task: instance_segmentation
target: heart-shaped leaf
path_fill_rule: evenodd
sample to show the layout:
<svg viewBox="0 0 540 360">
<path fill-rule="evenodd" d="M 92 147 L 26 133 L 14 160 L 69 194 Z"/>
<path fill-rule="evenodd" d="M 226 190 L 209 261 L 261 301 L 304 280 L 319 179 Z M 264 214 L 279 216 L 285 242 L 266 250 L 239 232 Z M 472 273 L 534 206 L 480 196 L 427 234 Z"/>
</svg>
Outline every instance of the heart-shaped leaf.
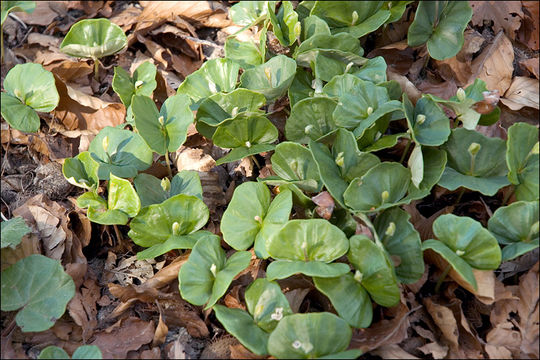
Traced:
<svg viewBox="0 0 540 360">
<path fill-rule="evenodd" d="M 65 53 L 72 56 L 86 58 L 99 59 L 103 57 L 115 54 L 127 46 L 127 39 L 123 31 L 119 26 L 104 18 L 99 19 L 88 19 L 82 20 L 72 25 L 69 31 L 60 45 L 60 50 Z"/>
<path fill-rule="evenodd" d="M 504 207 L 498 208 L 488 222 L 488 229 L 497 239 L 500 244 L 506 245 L 502 251 L 502 261 L 509 261 L 534 249 L 539 246 L 539 223 L 538 221 L 539 209 L 538 201 L 527 202 L 525 201 L 518 201 Z"/>
<path fill-rule="evenodd" d="M 234 23 L 241 26 L 245 26 L 247 25 L 251 26 L 258 20 L 268 15 L 268 11 L 275 12 L 275 1 L 250 1 L 248 2 L 240 2 L 230 7 L 229 14 Z"/>
<path fill-rule="evenodd" d="M 268 332 L 273 331 L 281 319 L 285 316 L 292 314 L 293 312 L 286 297 L 282 292 L 280 286 L 276 283 L 263 278 L 259 278 L 250 284 L 245 293 L 246 304 L 249 312 L 252 316 L 257 326 Z"/>
<path fill-rule="evenodd" d="M 231 92 L 236 86 L 237 80 L 240 67 L 238 63 L 225 58 L 218 58 L 209 60 L 203 63 L 200 69 L 187 76 L 185 80 L 180 85 L 177 90 L 177 94 L 179 93 L 188 95 L 192 101 L 191 109 L 196 110 L 202 100 L 210 96 L 219 92 Z"/>
<path fill-rule="evenodd" d="M 21 241 L 23 236 L 31 232 L 31 230 L 26 224 L 25 220 L 21 217 L 15 217 L 9 220 L 1 222 L 1 230 L 0 234 L 1 238 L 1 248 L 10 247 L 14 249 Z"/>
<path fill-rule="evenodd" d="M 442 60 L 450 58 L 456 55 L 463 45 L 464 41 L 463 33 L 472 16 L 472 9 L 467 2 L 429 1 L 431 2 L 420 2 L 416 11 L 414 20 L 408 30 L 408 46 L 415 47 L 427 43 L 427 48 L 431 57 L 437 60 Z"/>
<path fill-rule="evenodd" d="M 296 71 L 296 62 L 292 59 L 284 55 L 279 55 L 272 58 L 265 63 L 244 71 L 240 79 L 242 87 L 260 93 L 266 97 L 267 101 L 273 101 L 285 94 L 293 81 Z"/>
<path fill-rule="evenodd" d="M 450 190 L 454 190 L 462 186 L 466 188 L 480 192 L 485 195 L 492 196 L 501 188 L 509 184 L 508 180 L 506 176 L 508 170 L 505 161 L 506 145 L 505 141 L 499 138 L 489 138 L 475 131 L 462 128 L 453 129 L 448 141 L 441 147 L 448 153 L 448 161 L 442 177 L 437 184 Z"/>
<path fill-rule="evenodd" d="M 378 56 L 367 60 L 368 61 L 359 68 L 352 68 L 350 72 L 353 75 L 363 80 L 371 82 L 375 84 L 379 84 L 387 81 L 386 70 L 387 70 L 387 66 L 386 62 L 382 56 Z"/>
<path fill-rule="evenodd" d="M 59 347 L 51 345 L 52 346 L 48 346 L 41 351 L 37 358 L 38 359 L 70 359 L 70 358 L 66 351 Z"/>
<path fill-rule="evenodd" d="M 300 101 L 295 104 L 285 125 L 285 133 L 288 140 L 304 144 L 308 143 L 310 139 L 316 140 L 329 133 L 337 129 L 335 122 L 332 115 L 337 104 L 334 100 L 324 97 L 316 97 L 312 98 L 307 98 Z"/>
<path fill-rule="evenodd" d="M 302 42 L 311 37 L 312 36 L 321 34 L 326 35 L 331 35 L 330 29 L 326 21 L 315 15 L 312 15 L 307 17 L 302 20 L 301 33 L 301 38 Z"/>
<path fill-rule="evenodd" d="M 312 86 L 313 78 L 312 74 L 300 67 L 298 67 L 296 73 L 296 74 L 290 87 L 289 86 L 288 94 L 289 102 L 292 109 L 295 104 L 301 100 L 309 97 L 313 97 L 314 94 Z"/>
<path fill-rule="evenodd" d="M 199 198 L 181 193 L 170 198 L 159 204 L 154 204 L 142 209 L 140 213 L 131 221 L 128 235 L 136 244 L 144 247 L 148 247 L 166 242 L 172 237 L 184 235 L 192 233 L 198 230 L 204 226 L 208 220 L 209 216 L 209 211 L 206 205 Z"/>
<path fill-rule="evenodd" d="M 531 201 L 539 199 L 539 180 L 537 175 L 539 174 L 538 128 L 534 126 L 524 123 L 514 123 L 508 130 L 508 139 L 506 157 L 506 161 L 509 171 L 508 178 L 512 184 L 516 185 L 516 190 L 515 192 L 517 200 L 524 200 Z"/>
<path fill-rule="evenodd" d="M 222 305 L 217 304 L 213 306 L 216 317 L 227 331 L 239 340 L 242 345 L 255 354 L 260 355 L 268 355 L 267 346 L 269 334 L 259 327 L 257 325 L 249 314 L 244 310 L 236 308 L 228 308 Z"/>
<path fill-rule="evenodd" d="M 432 99 L 427 97 L 422 97 L 417 101 L 416 106 L 413 106 L 406 94 L 403 94 L 403 108 L 412 137 L 417 144 L 432 146 L 437 146 L 446 142 L 450 134 L 450 121 L 446 115 Z"/>
<path fill-rule="evenodd" d="M 302 274 L 313 277 L 329 278 L 333 278 L 341 276 L 351 271 L 349 265 L 342 263 L 327 263 L 319 261 L 308 261 L 308 262 L 301 260 L 294 261 L 288 260 L 278 260 L 271 263 L 267 268 L 267 277 L 269 280 L 284 279 L 296 274 Z"/>
<path fill-rule="evenodd" d="M 169 183 L 168 179 L 163 179 L 161 180 L 149 174 L 143 173 L 138 174 L 134 180 L 134 184 L 141 201 L 141 206 L 144 207 L 154 204 L 158 204 L 173 196 L 181 194 L 191 195 L 203 200 L 202 192 L 203 192 L 198 172 L 189 170 L 182 170 L 173 177 L 172 182 Z"/>
<path fill-rule="evenodd" d="M 8 73 L 5 78 L 3 85 L 6 91 L 1 93 L 1 113 L 3 118 L 15 129 L 26 132 L 35 132 L 39 130 L 40 124 L 39 116 L 34 111 L 49 112 L 56 108 L 59 102 L 59 96 L 55 84 L 55 79 L 51 72 L 47 71 L 40 64 L 28 63 L 15 65 Z"/>
<path fill-rule="evenodd" d="M 366 291 L 359 282 L 355 280 L 353 275 L 350 272 L 338 278 L 320 278 L 316 277 L 313 279 L 316 288 L 329 298 L 337 312 L 341 317 L 347 321 L 349 325 L 359 328 L 366 328 L 371 324 L 373 313 L 371 299 Z"/>
<path fill-rule="evenodd" d="M 400 291 L 394 270 L 385 251 L 364 235 L 356 235 L 350 238 L 350 248 L 347 256 L 350 262 L 357 270 L 354 277 L 367 291 L 375 302 L 383 306 L 390 307 L 395 305 L 399 302 L 400 296 Z"/>
<path fill-rule="evenodd" d="M 118 66 L 114 68 L 114 75 L 112 83 L 112 88 L 119 96 L 123 104 L 124 104 L 127 109 L 131 104 L 132 97 L 135 95 L 147 96 L 151 96 L 157 85 L 156 76 L 157 69 L 155 65 L 147 61 L 145 61 L 137 67 L 137 68 L 134 72 L 132 77 L 122 68 Z"/>
<path fill-rule="evenodd" d="M 224 46 L 225 52 L 225 58 L 232 60 L 238 63 L 242 69 L 248 69 L 261 64 L 265 61 L 259 49 L 256 44 L 252 41 L 241 41 L 236 37 L 229 37 L 226 41 Z"/>
<path fill-rule="evenodd" d="M 137 95 L 133 97 L 132 104 L 133 113 L 137 129 L 150 148 L 162 156 L 167 152 L 175 152 L 184 142 L 187 136 L 187 129 L 194 119 L 193 114 L 189 107 L 190 101 L 187 95 L 182 94 L 178 94 L 166 99 L 159 113 L 153 100 L 146 96 Z"/>
<path fill-rule="evenodd" d="M 152 151 L 140 135 L 131 131 L 116 128 L 108 126 L 101 130 L 92 141 L 89 146 L 89 151 L 93 159 L 99 163 L 98 175 L 100 180 L 108 180 L 111 173 L 119 177 L 126 178 L 135 177 L 139 171 L 145 171 L 152 163 Z"/>
<path fill-rule="evenodd" d="M 283 192 L 279 194 L 271 205 L 271 195 L 269 190 L 265 183 L 247 182 L 237 187 L 229 204 L 223 215 L 221 225 L 221 229 L 225 241 L 232 247 L 237 250 L 246 250 L 255 243 L 258 257 L 268 257 L 265 245 L 269 234 L 263 230 L 271 224 L 283 224 L 288 221 L 292 205 L 292 196 L 290 192 Z"/>
<path fill-rule="evenodd" d="M 72 359 L 102 359 L 102 355 L 101 351 L 98 346 L 94 345 L 82 345 L 77 348 L 73 353 Z M 53 345 L 48 346 L 42 350 L 37 358 L 40 359 L 70 359 L 69 355 L 61 348 Z"/>
<path fill-rule="evenodd" d="M 348 324 L 341 318 L 333 314 L 326 312 L 319 313 L 295 314 L 287 316 L 281 320 L 276 328 L 270 335 L 268 342 L 268 352 L 273 356 L 277 358 L 293 358 L 297 359 L 310 358 L 319 358 L 326 355 L 332 356 L 345 350 L 348 346 L 352 336 L 352 332 Z M 358 349 L 350 358 L 357 358 L 361 353 Z"/>
<path fill-rule="evenodd" d="M 66 158 L 62 166 L 62 172 L 67 181 L 72 184 L 79 187 L 94 191 L 99 185 L 99 179 L 98 175 L 99 163 L 94 160 L 89 152 L 85 151 L 80 153 L 75 158 Z"/>
<path fill-rule="evenodd" d="M 141 260 L 148 259 L 153 259 L 168 252 L 172 250 L 179 249 L 192 249 L 195 244 L 201 239 L 215 236 L 216 235 L 206 230 L 201 230 L 190 234 L 184 235 L 173 235 L 169 236 L 165 242 L 153 245 L 143 251 L 137 253 L 137 259 Z"/>
<path fill-rule="evenodd" d="M 412 224 L 409 222 L 410 216 L 407 212 L 397 207 L 383 211 L 375 220 L 374 223 L 375 228 L 384 247 L 394 260 L 395 258 L 399 264 L 395 266 L 395 271 L 397 276 L 402 283 L 413 283 L 419 280 L 422 276 L 424 272 L 424 263 L 420 236 Z"/>
<path fill-rule="evenodd" d="M 16 315 L 15 320 L 23 332 L 37 332 L 46 330 L 52 327 L 57 319 L 64 314 L 67 304 L 75 294 L 75 285 L 72 278 L 66 273 L 58 260 L 54 260 L 41 255 L 34 254 L 24 258 L 1 272 L 1 311 L 14 311 L 22 308 Z"/>
<path fill-rule="evenodd" d="M 226 257 L 225 252 L 220 245 L 220 238 L 216 236 L 201 239 L 194 246 L 188 260 L 180 269 L 178 276 L 180 295 L 187 301 L 195 305 L 206 305 L 205 309 L 211 308 L 227 290 L 234 277 L 248 266 L 251 258 L 251 253 L 246 251 L 235 252 L 228 260 Z"/>
<path fill-rule="evenodd" d="M 27 13 L 32 13 L 36 6 L 36 1 L 1 1 L 1 24 L 3 25 L 5 20 L 6 20 L 9 13 L 14 12 L 18 12 L 23 11 Z"/>
<path fill-rule="evenodd" d="M 268 11 L 269 17 L 273 27 L 273 32 L 280 43 L 284 46 L 289 46 L 293 44 L 300 35 L 301 29 L 301 25 L 298 19 L 298 14 L 294 11 L 292 3 L 289 1 L 282 1 L 282 2 L 277 14 L 272 11 L 273 7 L 269 4 L 267 5 L 270 7 Z"/>
</svg>

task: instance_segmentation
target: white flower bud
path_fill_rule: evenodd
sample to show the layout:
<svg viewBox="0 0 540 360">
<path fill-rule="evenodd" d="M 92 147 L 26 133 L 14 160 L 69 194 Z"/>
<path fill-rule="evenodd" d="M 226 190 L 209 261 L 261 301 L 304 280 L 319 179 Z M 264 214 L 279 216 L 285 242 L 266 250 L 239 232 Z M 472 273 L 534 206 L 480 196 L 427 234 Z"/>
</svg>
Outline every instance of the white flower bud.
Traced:
<svg viewBox="0 0 540 360">
<path fill-rule="evenodd" d="M 349 62 L 346 67 L 344 73 L 344 74 L 348 73 L 348 72 L 351 68 L 353 66 L 353 62 Z"/>
<path fill-rule="evenodd" d="M 109 137 L 107 136 L 105 136 L 102 141 L 102 146 L 105 152 L 109 151 L 108 150 L 109 144 Z"/>
<path fill-rule="evenodd" d="M 271 314 L 271 319 L 273 320 L 280 321 L 283 317 L 283 308 L 281 307 L 276 307 L 274 313 Z"/>
<path fill-rule="evenodd" d="M 256 215 L 255 217 L 254 215 L 254 220 L 259 223 L 262 223 L 262 220 L 260 216 Z"/>
<path fill-rule="evenodd" d="M 238 113 L 238 109 L 239 109 L 238 107 L 234 107 L 232 110 L 231 115 L 233 117 L 237 115 Z"/>
<path fill-rule="evenodd" d="M 309 134 L 310 130 L 311 131 L 313 127 L 313 125 L 309 124 L 311 125 L 307 125 L 304 130 L 305 134 Z"/>
<path fill-rule="evenodd" d="M 457 91 L 456 95 L 459 101 L 464 101 L 466 97 L 466 95 L 465 91 L 461 88 L 460 87 Z"/>
<path fill-rule="evenodd" d="M 246 141 L 245 144 L 246 147 L 250 148 L 251 146 L 251 145 L 250 141 Z"/>
<path fill-rule="evenodd" d="M 272 79 L 271 69 L 267 67 L 265 67 L 264 70 L 264 72 L 269 82 L 271 83 Z"/>
<path fill-rule="evenodd" d="M 368 116 L 372 114 L 373 112 L 373 106 L 372 108 L 371 106 L 367 108 L 367 114 Z"/>
<path fill-rule="evenodd" d="M 358 20 L 359 17 L 357 11 L 353 11 L 352 16 L 352 21 L 351 25 L 355 25 Z"/>
<path fill-rule="evenodd" d="M 381 197 L 383 202 L 387 200 L 389 197 L 389 192 L 385 190 L 385 192 L 384 190 L 381 194 Z"/>
<path fill-rule="evenodd" d="M 218 276 L 217 275 L 217 266 L 214 264 L 212 264 L 210 270 L 214 277 Z"/>
<path fill-rule="evenodd" d="M 358 270 L 356 270 L 354 277 L 355 281 L 356 281 L 360 283 L 361 283 L 363 278 L 363 274 Z"/>
<path fill-rule="evenodd" d="M 472 142 L 468 148 L 468 151 L 471 156 L 475 156 L 479 151 L 481 149 L 481 145 L 477 143 L 473 142 L 473 144 Z"/>
<path fill-rule="evenodd" d="M 394 222 L 390 222 L 385 233 L 388 236 L 393 236 L 395 232 L 396 228 L 396 226 Z"/>
<path fill-rule="evenodd" d="M 178 222 L 174 222 L 172 226 L 172 231 L 174 235 L 180 235 L 180 224 Z"/>
<path fill-rule="evenodd" d="M 138 89 L 145 83 L 141 80 L 137 80 L 134 85 L 136 89 Z"/>
<path fill-rule="evenodd" d="M 170 190 L 171 184 L 168 178 L 166 177 L 161 180 L 161 186 L 164 191 L 167 192 Z"/>
<path fill-rule="evenodd" d="M 466 253 L 464 252 L 466 251 L 460 250 L 459 249 L 455 251 L 456 255 L 461 256 L 462 256 Z"/>
<path fill-rule="evenodd" d="M 420 125 L 424 123 L 426 119 L 426 116 L 423 114 L 419 114 L 416 119 L 416 123 Z"/>
<path fill-rule="evenodd" d="M 164 124 L 164 118 L 163 116 L 159 116 L 158 120 L 161 125 L 163 126 Z"/>
<path fill-rule="evenodd" d="M 344 154 L 343 152 L 339 152 L 335 160 L 335 162 L 338 166 L 343 167 L 344 165 Z"/>
</svg>

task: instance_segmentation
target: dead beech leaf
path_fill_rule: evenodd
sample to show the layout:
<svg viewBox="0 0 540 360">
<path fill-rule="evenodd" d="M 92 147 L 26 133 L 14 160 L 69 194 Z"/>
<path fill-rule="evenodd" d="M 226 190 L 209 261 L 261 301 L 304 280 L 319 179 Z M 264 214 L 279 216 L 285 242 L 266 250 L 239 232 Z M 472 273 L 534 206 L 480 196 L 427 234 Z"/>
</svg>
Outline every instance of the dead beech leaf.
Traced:
<svg viewBox="0 0 540 360">
<path fill-rule="evenodd" d="M 323 218 L 327 220 L 331 218 L 335 205 L 334 201 L 331 195 L 326 191 L 324 191 L 311 198 L 312 200 L 317 206 L 315 209 L 318 215 Z"/>
<path fill-rule="evenodd" d="M 422 346 L 417 349 L 421 351 L 426 355 L 430 355 L 435 359 L 444 359 L 448 353 L 448 346 L 439 344 L 435 342 L 433 342 Z"/>
<path fill-rule="evenodd" d="M 420 213 L 416 207 L 417 201 L 414 201 L 409 204 L 402 206 L 411 216 L 410 222 L 415 228 L 419 233 L 421 240 L 434 239 L 435 237 L 432 230 L 433 222 L 440 216 L 444 214 L 448 214 L 453 212 L 454 208 L 453 206 L 447 206 L 440 210 L 435 213 L 428 218 L 426 218 Z"/>
<path fill-rule="evenodd" d="M 79 290 L 68 304 L 67 309 L 74 322 L 82 328 L 82 337 L 84 342 L 85 342 L 92 337 L 94 330 L 98 324 L 97 319 L 97 309 L 96 304 L 100 297 L 100 288 L 96 281 L 92 279 L 87 279 L 80 288 Z"/>
<path fill-rule="evenodd" d="M 396 344 L 392 344 L 390 345 L 384 345 L 370 352 L 372 354 L 379 356 L 384 359 L 420 359 L 412 355 L 404 350 Z"/>
<path fill-rule="evenodd" d="M 403 92 L 406 93 L 409 98 L 413 104 L 416 104 L 416 101 L 420 98 L 422 94 L 415 86 L 415 85 L 404 76 L 392 71 L 389 69 L 387 69 L 388 80 L 394 80 L 398 82 Z"/>
<path fill-rule="evenodd" d="M 517 295 L 520 299 L 517 307 L 520 318 L 518 326 L 521 333 L 522 341 L 520 348 L 520 357 L 530 357 L 539 358 L 539 349 L 538 345 L 540 341 L 540 321 L 539 317 L 540 312 L 539 299 L 539 268 L 540 262 L 537 262 L 533 268 L 527 273 L 521 276 Z"/>
<path fill-rule="evenodd" d="M 500 94 L 504 94 L 510 86 L 512 79 L 513 70 L 514 52 L 512 44 L 501 30 L 493 40 L 472 63 L 472 75 L 467 85 L 471 84 L 477 78 L 486 82 L 487 89 L 492 90 L 498 90 Z"/>
<path fill-rule="evenodd" d="M 121 27 L 124 32 L 126 32 L 131 29 L 133 25 L 137 23 L 139 17 L 142 11 L 142 10 L 138 8 L 133 5 L 129 5 L 128 7 L 123 10 L 118 14 L 108 19 L 115 24 Z"/>
<path fill-rule="evenodd" d="M 518 40 L 523 43 L 527 45 L 532 51 L 539 50 L 540 46 L 539 36 L 540 22 L 540 3 L 537 1 L 521 1 L 522 5 L 523 13 L 523 18 L 521 26 L 518 32 Z"/>
<path fill-rule="evenodd" d="M 161 312 L 160 312 L 158 324 L 156 328 L 152 342 L 152 346 L 158 346 L 164 343 L 168 332 L 168 328 L 164 321 L 163 320 Z"/>
<path fill-rule="evenodd" d="M 227 8 L 219 3 L 211 1 L 173 1 L 167 2 L 139 1 L 140 5 L 144 8 L 139 20 L 141 22 L 165 19 L 165 21 L 174 21 L 175 16 L 179 16 L 188 21 L 193 23 L 197 27 L 212 27 L 221 28 L 231 25 L 231 21 L 227 17 Z"/>
<path fill-rule="evenodd" d="M 472 24 L 476 26 L 483 26 L 486 19 L 488 23 L 493 20 L 493 30 L 496 33 L 503 29 L 508 37 L 513 40 L 516 38 L 516 31 L 520 28 L 523 15 L 521 2 L 513 1 L 507 1 L 503 2 L 495 1 L 471 1 L 469 5 L 473 8 Z"/>
<path fill-rule="evenodd" d="M 233 359 L 265 359 L 266 357 L 267 356 L 257 355 L 251 352 L 247 349 L 241 344 L 237 344 L 235 345 L 231 345 L 229 346 L 230 350 L 230 358 Z"/>
<path fill-rule="evenodd" d="M 215 165 L 215 160 L 209 155 L 204 153 L 203 149 L 193 148 L 189 148 L 181 146 L 179 150 L 176 153 L 176 165 L 179 171 L 184 170 L 195 170 L 201 172 L 207 172 L 212 169 Z"/>
<path fill-rule="evenodd" d="M 512 110 L 519 110 L 525 106 L 534 108 L 538 110 L 540 108 L 539 101 L 539 92 L 540 94 L 539 85 L 540 83 L 538 79 L 534 79 L 526 77 L 515 77 L 510 86 L 504 95 L 504 97 L 500 99 L 501 102 Z"/>
<path fill-rule="evenodd" d="M 430 298 L 425 298 L 424 303 L 426 309 L 431 316 L 436 325 L 438 326 L 442 333 L 444 339 L 449 345 L 452 350 L 457 350 L 459 347 L 459 333 L 458 329 L 457 322 L 452 311 L 447 307 L 440 305 L 436 303 Z"/>
<path fill-rule="evenodd" d="M 104 359 L 122 359 L 127 357 L 127 353 L 132 350 L 137 350 L 143 345 L 149 343 L 153 340 L 154 332 L 154 325 L 152 321 L 146 322 L 138 318 L 130 317 L 125 320 L 121 320 L 119 325 L 111 329 L 107 329 L 95 334 L 95 339 L 88 345 L 95 345 L 99 347 L 102 353 Z"/>
<path fill-rule="evenodd" d="M 502 346 L 497 346 L 490 344 L 486 344 L 485 349 L 485 350 L 488 355 L 490 359 L 512 359 L 512 353 L 506 348 Z"/>
<path fill-rule="evenodd" d="M 538 79 L 539 79 L 539 75 L 540 71 L 539 66 L 540 68 L 540 61 L 538 55 L 537 57 L 526 59 L 520 60 L 519 63 L 520 67 L 521 67 L 526 70 L 532 75 Z"/>
<path fill-rule="evenodd" d="M 53 21 L 59 14 L 54 10 L 55 6 L 50 1 L 44 2 L 38 1 L 34 10 L 32 13 L 18 12 L 17 15 L 24 23 L 31 25 L 35 25 L 46 26 L 50 25 Z"/>
</svg>

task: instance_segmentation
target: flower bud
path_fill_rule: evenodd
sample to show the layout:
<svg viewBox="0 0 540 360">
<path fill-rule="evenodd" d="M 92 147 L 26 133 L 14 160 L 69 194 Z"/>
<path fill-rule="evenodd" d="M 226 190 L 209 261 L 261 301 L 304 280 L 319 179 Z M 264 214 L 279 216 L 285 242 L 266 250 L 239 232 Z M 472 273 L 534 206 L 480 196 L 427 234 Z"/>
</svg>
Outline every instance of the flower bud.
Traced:
<svg viewBox="0 0 540 360">
<path fill-rule="evenodd" d="M 466 253 L 464 252 L 466 251 L 460 250 L 459 249 L 455 251 L 456 255 L 461 256 L 462 256 Z"/>
<path fill-rule="evenodd" d="M 283 317 L 283 307 L 276 307 L 274 313 L 271 314 L 271 319 L 274 320 L 278 321 L 282 319 Z"/>
<path fill-rule="evenodd" d="M 171 184 L 168 178 L 166 177 L 161 180 L 161 186 L 164 191 L 167 192 L 170 190 Z"/>
<path fill-rule="evenodd" d="M 354 278 L 356 281 L 360 283 L 362 281 L 363 275 L 359 270 L 356 270 L 355 275 L 354 273 Z"/>
<path fill-rule="evenodd" d="M 307 125 L 304 130 L 305 134 L 309 134 L 309 133 L 313 127 L 313 125 L 309 124 L 311 125 Z"/>
<path fill-rule="evenodd" d="M 245 144 L 246 147 L 249 148 L 251 147 L 251 145 L 250 141 L 246 141 Z"/>
<path fill-rule="evenodd" d="M 346 67 L 344 73 L 344 74 L 348 73 L 348 72 L 351 68 L 353 66 L 353 62 L 349 62 Z"/>
<path fill-rule="evenodd" d="M 383 202 L 387 200 L 389 197 L 389 192 L 385 190 L 385 192 L 384 190 L 381 194 L 381 197 Z"/>
<path fill-rule="evenodd" d="M 344 154 L 343 152 L 339 152 L 335 160 L 335 162 L 338 166 L 343 167 L 344 165 Z"/>
<path fill-rule="evenodd" d="M 426 116 L 423 114 L 419 114 L 416 119 L 416 123 L 420 125 L 424 123 L 426 119 Z"/>
<path fill-rule="evenodd" d="M 141 80 L 137 80 L 134 85 L 136 89 L 138 89 L 145 83 Z"/>
<path fill-rule="evenodd" d="M 108 150 L 109 144 L 109 137 L 107 136 L 105 136 L 102 141 L 102 146 L 105 152 L 109 151 Z"/>
<path fill-rule="evenodd" d="M 471 156 L 475 156 L 479 151 L 481 149 L 481 145 L 477 143 L 473 142 L 474 143 L 471 143 L 468 149 L 468 151 Z"/>
<path fill-rule="evenodd" d="M 351 25 L 355 25 L 358 20 L 359 17 L 357 11 L 353 11 L 352 16 L 352 21 Z"/>
<path fill-rule="evenodd" d="M 260 216 L 256 215 L 255 217 L 254 215 L 254 220 L 259 223 L 262 223 L 262 220 Z"/>
<path fill-rule="evenodd" d="M 180 224 L 178 222 L 174 222 L 172 226 L 172 229 L 173 235 L 180 235 Z"/>
<path fill-rule="evenodd" d="M 307 242 L 308 241 L 304 241 L 301 246 L 302 251 L 303 250 L 306 250 L 308 245 Z"/>
<path fill-rule="evenodd" d="M 218 276 L 217 275 L 217 266 L 214 264 L 212 264 L 210 270 L 214 277 Z"/>
<path fill-rule="evenodd" d="M 267 67 L 265 67 L 264 70 L 264 72 L 269 82 L 271 83 L 272 79 L 271 69 Z"/>
<path fill-rule="evenodd" d="M 385 235 L 389 236 L 393 236 L 395 232 L 396 226 L 394 222 L 390 222 L 385 233 Z"/>
<path fill-rule="evenodd" d="M 312 81 L 312 87 L 315 91 L 313 92 L 316 94 L 320 94 L 322 93 L 323 83 L 321 79 L 317 78 Z"/>
<path fill-rule="evenodd" d="M 466 95 L 465 91 L 461 88 L 460 87 L 457 91 L 456 95 L 459 101 L 464 101 L 466 97 Z"/>
<path fill-rule="evenodd" d="M 373 109 L 371 106 L 367 108 L 367 114 L 368 116 L 372 114 L 373 113 Z"/>
<path fill-rule="evenodd" d="M 231 115 L 233 117 L 237 115 L 238 113 L 238 109 L 239 109 L 238 107 L 234 107 L 232 110 Z"/>
<path fill-rule="evenodd" d="M 163 127 L 164 123 L 164 117 L 162 116 L 161 115 L 158 119 L 159 122 Z"/>
</svg>

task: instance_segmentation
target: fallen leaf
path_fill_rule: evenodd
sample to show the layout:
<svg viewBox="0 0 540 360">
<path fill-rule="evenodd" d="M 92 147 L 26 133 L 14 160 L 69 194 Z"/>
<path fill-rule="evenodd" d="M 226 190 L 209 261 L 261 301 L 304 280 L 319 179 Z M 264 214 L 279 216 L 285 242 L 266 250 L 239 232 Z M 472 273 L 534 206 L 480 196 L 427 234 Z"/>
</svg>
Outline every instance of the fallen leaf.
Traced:
<svg viewBox="0 0 540 360">
<path fill-rule="evenodd" d="M 497 346 L 490 344 L 486 344 L 485 349 L 485 350 L 488 355 L 490 359 L 512 359 L 512 353 L 506 348 L 502 346 Z"/>
<path fill-rule="evenodd" d="M 444 359 L 446 356 L 448 352 L 448 346 L 444 345 L 441 345 L 435 342 L 431 342 L 417 349 L 423 352 L 423 353 L 427 355 L 431 355 L 434 359 Z"/>
<path fill-rule="evenodd" d="M 487 21 L 488 26 L 491 20 L 493 23 L 493 30 L 496 33 L 503 29 L 508 36 L 513 40 L 516 38 L 516 31 L 520 28 L 523 15 L 521 3 L 516 1 L 507 1 L 503 2 L 495 1 L 471 1 L 469 5 L 473 8 L 472 24 L 476 26 L 484 26 L 484 22 Z"/>
<path fill-rule="evenodd" d="M 161 312 L 160 312 L 158 324 L 156 328 L 152 342 L 152 346 L 158 346 L 164 343 L 168 332 L 168 328 L 164 321 L 163 320 Z"/>
<path fill-rule="evenodd" d="M 251 352 L 247 349 L 241 344 L 237 344 L 235 345 L 231 345 L 229 346 L 230 350 L 230 358 L 233 359 L 265 359 L 266 357 L 267 356 L 257 355 Z"/>
<path fill-rule="evenodd" d="M 130 31 L 134 24 L 138 22 L 140 14 L 143 13 L 141 9 L 133 5 L 129 5 L 129 6 L 116 15 L 108 19 L 113 23 L 121 27 L 124 32 Z"/>
<path fill-rule="evenodd" d="M 539 21 L 540 11 L 540 5 L 538 1 L 521 1 L 523 10 L 524 16 L 521 27 L 519 29 L 517 38 L 521 42 L 525 44 L 532 50 L 536 51 L 540 49 L 539 39 L 540 19 Z"/>
<path fill-rule="evenodd" d="M 311 198 L 312 200 L 317 206 L 315 210 L 320 217 L 328 220 L 331 218 L 335 205 L 334 201 L 331 195 L 326 191 L 324 191 Z"/>
<path fill-rule="evenodd" d="M 436 325 L 438 326 L 442 333 L 443 338 L 448 344 L 451 350 L 458 351 L 459 347 L 459 333 L 458 329 L 457 322 L 452 311 L 447 307 L 440 305 L 436 303 L 430 298 L 426 298 L 423 302 L 428 312 L 431 316 Z"/>
<path fill-rule="evenodd" d="M 215 165 L 215 160 L 209 155 L 204 153 L 203 149 L 191 148 L 187 148 L 182 146 L 176 153 L 176 166 L 179 171 L 184 170 L 194 170 L 202 172 L 207 172 L 212 169 Z"/>
<path fill-rule="evenodd" d="M 396 344 L 389 345 L 385 345 L 378 348 L 369 353 L 379 356 L 384 359 L 420 359 L 412 355 L 404 350 Z"/>
<path fill-rule="evenodd" d="M 539 266 L 540 262 L 537 262 L 535 266 L 526 274 L 521 276 L 517 295 L 520 300 L 517 306 L 520 320 L 518 326 L 521 333 L 522 340 L 520 348 L 521 352 L 519 357 L 528 357 L 539 358 L 539 349 L 538 345 L 540 340 L 539 297 Z"/>
<path fill-rule="evenodd" d="M 76 293 L 72 299 L 68 304 L 67 309 L 74 322 L 82 328 L 82 336 L 84 343 L 92 337 L 94 330 L 98 324 L 97 319 L 97 309 L 96 304 L 100 297 L 100 288 L 95 280 L 91 279 L 87 279 Z"/>
<path fill-rule="evenodd" d="M 539 69 L 540 65 L 539 62 L 539 58 L 537 55 L 537 57 L 526 59 L 520 60 L 519 63 L 520 67 L 521 67 L 526 70 L 532 75 L 538 79 L 539 79 L 539 75 L 540 71 Z"/>
<path fill-rule="evenodd" d="M 394 80 L 398 82 L 403 92 L 406 93 L 409 98 L 413 104 L 416 104 L 416 101 L 421 97 L 422 93 L 417 89 L 415 85 L 404 76 L 396 72 L 394 72 L 387 68 L 387 74 L 388 80 Z"/>
<path fill-rule="evenodd" d="M 53 10 L 55 7 L 50 5 L 54 2 L 44 2 L 38 1 L 34 10 L 32 13 L 18 12 L 17 15 L 24 23 L 31 25 L 35 25 L 46 26 L 50 25 L 53 21 L 59 14 Z"/>
<path fill-rule="evenodd" d="M 512 110 L 519 110 L 525 106 L 534 108 L 538 110 L 540 108 L 539 101 L 539 80 L 526 77 L 515 77 L 510 86 L 504 95 L 500 100 L 501 102 Z"/>
</svg>

